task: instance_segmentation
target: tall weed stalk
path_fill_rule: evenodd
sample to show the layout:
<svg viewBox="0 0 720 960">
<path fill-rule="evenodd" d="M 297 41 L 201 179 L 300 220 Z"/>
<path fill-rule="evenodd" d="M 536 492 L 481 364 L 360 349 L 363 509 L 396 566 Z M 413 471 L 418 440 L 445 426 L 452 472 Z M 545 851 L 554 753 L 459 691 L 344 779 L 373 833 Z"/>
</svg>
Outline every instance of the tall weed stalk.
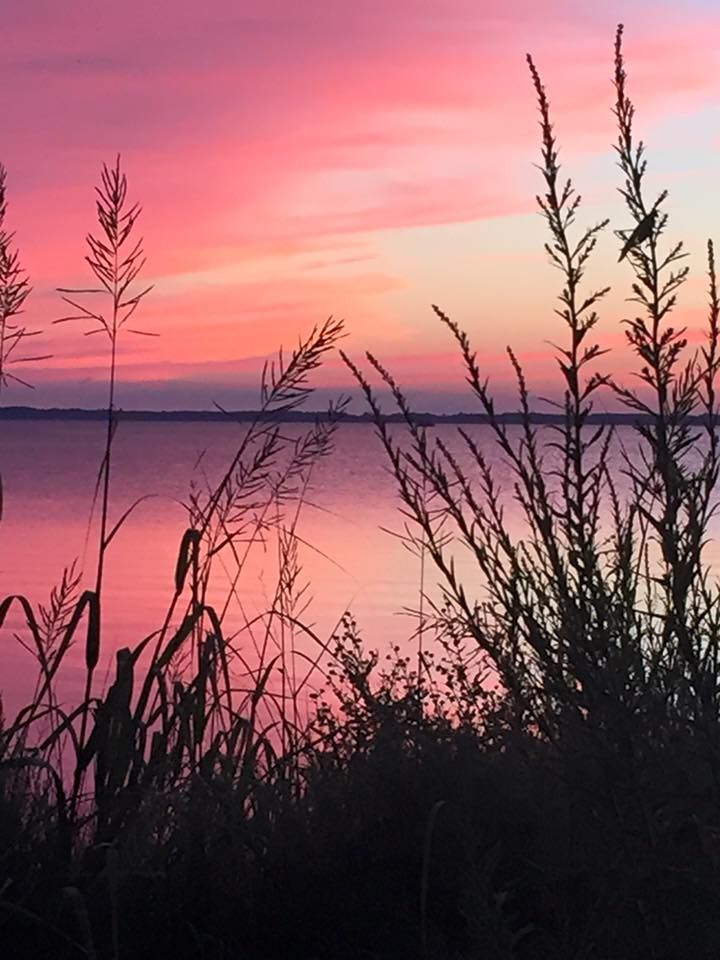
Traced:
<svg viewBox="0 0 720 960">
<path fill-rule="evenodd" d="M 631 301 L 641 304 L 642 315 L 624 321 L 628 342 L 639 362 L 640 389 L 623 386 L 597 366 L 607 352 L 595 337 L 599 307 L 610 288 L 587 286 L 584 279 L 598 240 L 609 221 L 578 227 L 581 201 L 570 179 L 562 179 L 548 99 L 533 58 L 527 58 L 540 115 L 543 189 L 536 200 L 551 234 L 544 250 L 563 280 L 557 310 L 567 341 L 555 350 L 563 387 L 562 422 L 547 428 L 535 422 L 525 372 L 511 347 L 507 351 L 518 388 L 521 425 L 516 431 L 499 416 L 481 361 L 462 328 L 436 305 L 433 309 L 458 345 L 468 384 L 486 418 L 495 444 L 513 474 L 512 494 L 525 520 L 525 534 L 512 536 L 505 520 L 506 502 L 488 449 L 473 431 L 459 427 L 458 436 L 476 471 L 470 476 L 450 444 L 421 424 L 391 373 L 369 352 L 365 358 L 392 396 L 406 426 L 406 441 L 400 441 L 387 424 L 376 390 L 354 360 L 344 357 L 366 398 L 406 510 L 441 577 L 448 618 L 479 644 L 501 679 L 517 729 L 531 728 L 555 743 L 580 736 L 602 749 L 610 742 L 626 757 L 659 730 L 696 721 L 708 731 L 717 729 L 717 587 L 703 555 L 716 502 L 718 467 L 716 376 L 718 369 L 718 305 L 713 247 L 709 241 L 709 318 L 704 347 L 689 357 L 686 334 L 669 323 L 678 291 L 687 275 L 680 242 L 660 252 L 669 217 L 663 211 L 665 190 L 651 203 L 644 194 L 644 145 L 633 141 L 634 108 L 627 94 L 620 26 L 616 38 L 614 79 L 618 128 L 617 155 L 624 179 L 621 191 L 636 226 L 618 233 L 633 274 Z M 600 391 L 615 397 L 635 416 L 635 440 L 626 447 L 622 466 L 631 494 L 623 496 L 609 462 L 623 441 L 613 429 L 590 418 Z M 455 550 L 468 550 L 480 576 L 470 584 L 456 572 Z"/>
<path fill-rule="evenodd" d="M 98 232 L 86 237 L 88 252 L 85 259 L 98 286 L 79 288 L 60 288 L 62 299 L 72 312 L 54 322 L 82 321 L 91 324 L 85 336 L 100 335 L 109 346 L 107 412 L 104 448 L 97 483 L 100 498 L 98 545 L 93 589 L 85 591 L 77 611 L 87 611 L 87 624 L 85 658 L 86 676 L 84 701 L 89 705 L 94 672 L 99 660 L 101 643 L 104 575 L 107 554 L 113 538 L 130 511 L 125 512 L 118 523 L 110 529 L 110 504 L 113 443 L 117 426 L 116 401 L 118 353 L 121 332 L 144 336 L 153 335 L 128 325 L 151 287 L 137 288 L 137 282 L 145 263 L 142 239 L 136 239 L 135 230 L 141 207 L 128 202 L 128 184 L 118 156 L 113 166 L 104 165 L 101 172 L 100 186 L 96 188 L 96 212 Z M 89 715 L 86 709 L 82 715 L 79 739 L 80 751 L 85 748 Z M 77 803 L 81 782 L 79 766 L 73 792 L 73 806 Z"/>
</svg>

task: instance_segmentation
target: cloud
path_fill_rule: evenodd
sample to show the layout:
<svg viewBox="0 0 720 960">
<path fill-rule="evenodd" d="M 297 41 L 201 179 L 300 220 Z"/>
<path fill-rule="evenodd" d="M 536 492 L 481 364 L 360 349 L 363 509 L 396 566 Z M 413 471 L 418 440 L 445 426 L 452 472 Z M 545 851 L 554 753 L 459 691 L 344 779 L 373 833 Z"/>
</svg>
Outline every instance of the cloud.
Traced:
<svg viewBox="0 0 720 960">
<path fill-rule="evenodd" d="M 2 159 L 10 174 L 10 217 L 37 292 L 29 307 L 40 323 L 59 315 L 52 287 L 84 282 L 82 238 L 93 223 L 92 189 L 101 162 L 121 148 L 133 195 L 143 201 L 148 270 L 157 283 L 144 316 L 167 334 L 156 344 L 132 347 L 130 361 L 145 357 L 152 371 L 192 355 L 198 375 L 221 355 L 258 354 L 311 320 L 342 312 L 371 345 L 411 337 L 411 301 L 402 299 L 410 284 L 382 258 L 380 234 L 513 217 L 532 211 L 538 185 L 535 105 L 523 57 L 532 49 L 547 85 L 565 157 L 607 158 L 606 171 L 588 186 L 612 193 L 612 40 L 615 16 L 626 16 L 630 83 L 643 130 L 652 129 L 666 112 L 689 113 L 717 97 L 716 12 L 701 5 L 679 12 L 669 5 L 648 24 L 649 3 L 591 8 L 566 0 L 546 3 L 461 0 L 369 0 L 356 5 L 329 0 L 214 0 L 202 5 L 179 0 L 113 5 L 80 0 L 62 6 L 53 0 L 7 0 L 3 10 L 4 56 L 0 66 L 0 110 L 4 118 Z M 49 340 L 60 367 L 71 365 L 74 333 L 54 328 Z M 427 274 L 449 253 L 440 249 L 423 264 Z M 93 359 L 91 349 L 78 346 L 78 369 Z"/>
</svg>

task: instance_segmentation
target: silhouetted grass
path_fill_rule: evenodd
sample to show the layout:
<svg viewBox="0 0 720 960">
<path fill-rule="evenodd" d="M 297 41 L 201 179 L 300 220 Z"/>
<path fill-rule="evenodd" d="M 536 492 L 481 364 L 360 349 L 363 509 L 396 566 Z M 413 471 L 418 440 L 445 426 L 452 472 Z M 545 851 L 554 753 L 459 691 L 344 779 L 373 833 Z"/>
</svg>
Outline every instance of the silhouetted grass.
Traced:
<svg viewBox="0 0 720 960">
<path fill-rule="evenodd" d="M 296 524 L 309 476 L 318 459 L 329 454 L 343 401 L 293 442 L 269 415 L 299 409 L 312 395 L 311 376 L 342 336 L 342 324 L 329 319 L 264 372 L 259 417 L 246 427 L 225 472 L 192 487 L 166 616 L 159 628 L 116 654 L 116 676 L 104 692 L 92 683 L 103 637 L 102 559 L 133 505 L 109 509 L 118 320 L 101 322 L 111 347 L 107 443 L 100 469 L 101 517 L 94 591 L 86 591 L 74 566 L 37 612 L 21 594 L 0 603 L 0 626 L 17 609 L 38 668 L 32 701 L 0 725 L 0 940 L 7 957 L 324 958 L 710 958 L 720 950 L 719 595 L 704 555 L 720 465 L 717 440 L 718 304 L 713 246 L 708 244 L 709 311 L 706 341 L 694 356 L 669 320 L 686 273 L 679 243 L 664 249 L 666 195 L 646 198 L 644 149 L 634 141 L 634 111 L 627 94 L 620 28 L 616 36 L 615 80 L 621 189 L 635 226 L 618 235 L 639 315 L 625 321 L 629 349 L 637 356 L 640 387 L 634 391 L 598 369 L 597 313 L 608 288 L 585 290 L 584 276 L 605 222 L 579 229 L 580 202 L 570 181 L 561 181 L 548 100 L 534 61 L 527 57 L 541 118 L 543 194 L 537 199 L 551 235 L 546 251 L 562 277 L 559 311 L 567 342 L 556 349 L 563 392 L 561 425 L 540 427 L 532 418 L 524 372 L 511 350 L 523 418 L 518 434 L 498 415 L 478 357 L 461 327 L 435 307 L 459 347 L 468 382 L 514 479 L 509 492 L 497 481 L 489 454 L 466 428 L 458 430 L 476 468 L 472 477 L 410 409 L 399 385 L 374 356 L 367 359 L 394 396 L 407 430 L 402 440 L 389 427 L 367 376 L 346 356 L 367 400 L 420 550 L 441 577 L 445 602 L 435 608 L 425 599 L 425 622 L 414 649 L 392 648 L 386 660 L 366 645 L 349 613 L 328 643 L 304 623 Z M 115 263 L 140 264 L 140 247 L 125 260 L 112 252 L 135 221 L 122 212 L 126 187 L 119 164 L 104 172 L 98 211 L 105 241 L 91 241 L 91 265 L 117 315 L 126 301 Z M 269 611 L 237 637 L 226 635 L 253 545 L 272 538 L 278 551 L 279 580 Z M 621 439 L 589 418 L 601 389 L 644 417 L 621 462 L 631 491 L 622 497 L 607 454 Z M 58 694 L 63 665 L 83 638 L 87 686 L 82 701 L 67 713 Z M 463 546 L 476 563 L 472 582 L 461 582 L 452 555 Z M 509 496 L 527 523 L 522 537 L 512 534 L 505 519 Z M 210 603 L 219 567 L 226 580 L 224 599 Z M 299 634 L 317 655 L 299 654 Z"/>
</svg>

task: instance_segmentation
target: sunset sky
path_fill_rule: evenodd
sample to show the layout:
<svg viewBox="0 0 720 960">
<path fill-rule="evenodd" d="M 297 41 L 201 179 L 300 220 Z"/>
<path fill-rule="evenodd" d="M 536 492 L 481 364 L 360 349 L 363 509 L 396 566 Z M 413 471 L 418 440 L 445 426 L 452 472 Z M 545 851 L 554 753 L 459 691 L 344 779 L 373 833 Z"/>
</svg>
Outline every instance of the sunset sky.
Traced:
<svg viewBox="0 0 720 960">
<path fill-rule="evenodd" d="M 650 185 L 670 188 L 671 237 L 686 240 L 694 273 L 682 299 L 684 321 L 696 329 L 704 320 L 703 253 L 707 235 L 720 240 L 719 152 L 720 148 L 720 9 L 713 1 L 588 3 L 583 0 L 243 0 L 130 0 L 112 4 L 99 0 L 4 0 L 0 14 L 3 54 L 0 64 L 1 160 L 8 170 L 9 219 L 35 290 L 27 306 L 27 324 L 48 329 L 41 349 L 54 355 L 31 373 L 37 390 L 14 389 L 3 402 L 100 407 L 106 344 L 75 326 L 46 328 L 63 312 L 55 287 L 87 284 L 83 238 L 93 221 L 93 190 L 102 163 L 121 151 L 132 197 L 142 202 L 148 281 L 155 285 L 137 324 L 161 335 L 156 339 L 126 337 L 121 346 L 121 406 L 140 408 L 209 408 L 214 401 L 237 407 L 255 406 L 262 359 L 331 314 L 347 319 L 349 353 L 371 349 L 395 372 L 422 410 L 471 409 L 453 347 L 429 308 L 435 301 L 470 332 L 503 407 L 514 406 L 503 348 L 510 342 L 526 364 L 533 393 L 547 395 L 553 378 L 546 340 L 560 337 L 553 301 L 559 282 L 542 248 L 546 232 L 533 200 L 541 185 L 536 105 L 524 58 L 531 51 L 547 86 L 567 174 L 585 198 L 583 224 L 609 216 L 614 230 L 631 225 L 615 189 L 620 182 L 612 150 L 612 45 L 616 21 L 625 21 L 630 95 L 637 105 L 637 131 L 648 144 Z M 618 241 L 609 229 L 599 245 L 590 281 L 614 285 L 599 326 L 603 344 L 622 351 L 621 325 L 631 273 L 628 263 L 617 265 Z M 321 380 L 329 392 L 349 383 L 340 362 L 332 362 Z"/>
</svg>

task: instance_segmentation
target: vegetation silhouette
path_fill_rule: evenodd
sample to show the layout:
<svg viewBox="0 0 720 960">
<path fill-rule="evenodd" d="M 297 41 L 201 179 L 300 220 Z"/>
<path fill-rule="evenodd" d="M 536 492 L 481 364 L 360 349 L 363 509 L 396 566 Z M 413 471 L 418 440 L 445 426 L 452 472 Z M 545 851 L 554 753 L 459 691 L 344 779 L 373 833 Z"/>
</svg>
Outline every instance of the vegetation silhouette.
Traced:
<svg viewBox="0 0 720 960">
<path fill-rule="evenodd" d="M 21 320 L 25 303 L 31 291 L 28 278 L 21 264 L 19 254 L 13 243 L 14 237 L 5 227 L 7 212 L 7 176 L 5 168 L 0 163 L 0 399 L 5 388 L 14 383 L 30 387 L 29 383 L 16 372 L 18 365 L 48 359 L 47 355 L 31 356 L 23 353 L 27 339 L 39 335 L 41 331 L 27 328 Z"/>
<path fill-rule="evenodd" d="M 703 554 L 718 501 L 718 298 L 713 244 L 708 242 L 709 309 L 705 342 L 691 357 L 684 331 L 669 325 L 685 277 L 682 243 L 666 246 L 665 191 L 652 202 L 646 197 L 644 145 L 636 142 L 619 26 L 616 35 L 614 73 L 621 191 L 636 228 L 619 232 L 637 315 L 624 320 L 628 346 L 637 359 L 639 386 L 632 390 L 597 368 L 605 352 L 596 338 L 597 312 L 609 288 L 585 289 L 584 274 L 606 222 L 579 228 L 580 199 L 569 179 L 562 181 L 547 95 L 532 57 L 527 61 L 541 114 L 543 191 L 537 200 L 551 235 L 545 250 L 562 277 L 558 311 L 568 339 L 556 352 L 564 393 L 557 423 L 536 423 L 522 367 L 509 349 L 518 384 L 521 430 L 506 430 L 467 334 L 437 306 L 434 310 L 458 345 L 469 387 L 513 476 L 511 495 L 527 523 L 522 537 L 512 533 L 506 520 L 507 496 L 476 436 L 459 426 L 477 473 L 468 477 L 446 443 L 413 413 L 393 376 L 369 353 L 366 361 L 393 396 L 404 431 L 391 430 L 368 374 L 344 355 L 362 391 L 403 502 L 410 544 L 431 561 L 442 581 L 444 603 L 429 608 L 416 650 L 393 649 L 386 661 L 367 646 L 349 612 L 328 643 L 304 623 L 296 524 L 310 471 L 327 454 L 347 403 L 342 399 L 292 442 L 277 422 L 312 399 L 311 376 L 344 335 L 342 322 L 327 320 L 264 372 L 260 406 L 220 481 L 191 489 L 167 613 L 160 628 L 118 653 L 115 679 L 104 693 L 91 684 L 102 638 L 102 573 L 89 594 L 72 567 L 37 613 L 22 594 L 0 602 L 0 626 L 18 613 L 39 670 L 35 696 L 0 728 L 0 934 L 7 957 L 350 958 L 711 958 L 720 946 L 720 592 Z M 267 615 L 247 629 L 244 647 L 226 633 L 227 613 L 239 594 L 250 546 L 273 534 L 279 550 L 279 584 Z M 109 523 L 110 452 L 115 425 L 111 365 L 106 453 L 99 474 L 102 489 L 99 562 L 133 505 Z M 84 632 L 87 695 L 70 710 L 59 701 L 58 674 Z M 632 445 L 592 414 L 600 390 L 610 390 L 635 421 Z M 208 602 L 213 572 L 220 563 L 231 571 L 225 603 Z M 460 581 L 452 553 L 467 547 L 478 571 L 473 584 Z M 119 228 L 119 203 L 97 209 L 106 238 Z M 123 178 L 119 164 L 103 174 L 106 197 L 118 197 Z M 114 296 L 118 276 L 101 268 L 99 283 Z M 625 472 L 631 493 L 621 497 L 613 470 Z M 318 654 L 300 653 L 300 634 Z"/>
</svg>

